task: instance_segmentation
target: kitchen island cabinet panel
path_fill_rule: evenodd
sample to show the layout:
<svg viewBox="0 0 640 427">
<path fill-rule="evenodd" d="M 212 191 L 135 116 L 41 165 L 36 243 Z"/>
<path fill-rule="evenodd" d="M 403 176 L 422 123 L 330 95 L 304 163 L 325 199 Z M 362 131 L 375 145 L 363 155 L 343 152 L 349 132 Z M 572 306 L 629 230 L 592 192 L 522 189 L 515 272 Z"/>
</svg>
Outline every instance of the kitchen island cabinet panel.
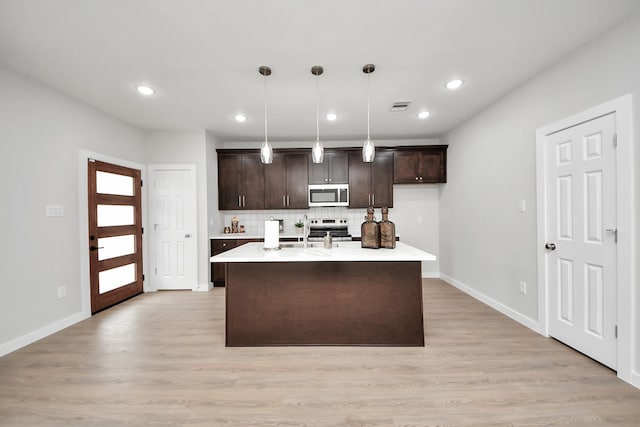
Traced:
<svg viewBox="0 0 640 427">
<path fill-rule="evenodd" d="M 226 346 L 330 345 L 347 345 L 424 346 L 424 337 L 422 307 L 421 266 L 420 261 L 406 262 L 359 262 L 227 263 L 226 316 Z"/>
<path fill-rule="evenodd" d="M 226 346 L 331 345 L 367 345 L 424 346 L 421 261 L 435 261 L 434 255 L 400 242 L 391 250 L 374 250 L 362 248 L 359 242 L 338 242 L 330 249 L 325 249 L 323 245 L 304 248 L 301 243 L 284 245 L 281 250 L 264 251 L 261 243 L 249 243 L 211 258 L 211 263 L 227 263 L 226 316 Z"/>
</svg>

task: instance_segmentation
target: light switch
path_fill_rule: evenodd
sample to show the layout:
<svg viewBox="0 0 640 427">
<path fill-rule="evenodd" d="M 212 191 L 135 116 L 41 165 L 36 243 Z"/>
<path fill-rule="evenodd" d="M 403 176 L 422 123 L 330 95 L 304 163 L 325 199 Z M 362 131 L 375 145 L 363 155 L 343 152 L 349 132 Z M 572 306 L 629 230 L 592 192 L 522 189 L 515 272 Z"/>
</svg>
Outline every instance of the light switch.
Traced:
<svg viewBox="0 0 640 427">
<path fill-rule="evenodd" d="M 519 200 L 518 207 L 519 205 L 519 212 L 525 212 L 526 210 L 526 200 Z"/>
<path fill-rule="evenodd" d="M 63 205 L 46 205 L 46 216 L 49 217 L 60 217 L 64 216 L 64 212 Z"/>
</svg>

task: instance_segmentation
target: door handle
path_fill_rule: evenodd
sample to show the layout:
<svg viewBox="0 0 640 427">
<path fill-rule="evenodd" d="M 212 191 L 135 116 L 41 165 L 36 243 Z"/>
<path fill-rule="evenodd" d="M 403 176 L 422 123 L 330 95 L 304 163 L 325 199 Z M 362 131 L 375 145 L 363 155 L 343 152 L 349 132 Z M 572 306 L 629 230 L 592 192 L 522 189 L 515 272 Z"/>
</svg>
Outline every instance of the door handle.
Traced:
<svg viewBox="0 0 640 427">
<path fill-rule="evenodd" d="M 185 234 L 185 238 L 190 238 L 191 236 L 191 234 Z"/>
<path fill-rule="evenodd" d="M 546 243 L 545 246 L 546 249 L 553 251 L 556 249 L 556 244 L 554 243 Z"/>
<path fill-rule="evenodd" d="M 104 247 L 100 247 L 94 246 L 93 245 L 88 248 L 92 251 L 95 251 L 100 249 L 104 249 Z"/>
<path fill-rule="evenodd" d="M 610 229 L 605 229 L 606 232 L 610 232 L 614 233 L 614 240 L 616 244 L 618 241 L 618 230 L 616 228 L 612 228 Z"/>
</svg>

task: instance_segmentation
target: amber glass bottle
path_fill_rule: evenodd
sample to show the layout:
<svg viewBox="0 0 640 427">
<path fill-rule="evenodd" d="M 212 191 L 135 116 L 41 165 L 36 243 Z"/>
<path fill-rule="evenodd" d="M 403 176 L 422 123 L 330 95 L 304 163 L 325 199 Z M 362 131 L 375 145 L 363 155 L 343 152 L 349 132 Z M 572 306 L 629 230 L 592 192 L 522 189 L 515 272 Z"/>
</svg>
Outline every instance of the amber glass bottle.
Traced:
<svg viewBox="0 0 640 427">
<path fill-rule="evenodd" d="M 383 206 L 382 211 L 382 219 L 379 223 L 380 235 L 380 247 L 383 248 L 394 249 L 396 245 L 395 224 L 388 220 L 388 208 Z"/>
<path fill-rule="evenodd" d="M 375 221 L 373 217 L 374 213 L 374 208 L 370 206 L 367 210 L 367 220 L 361 224 L 361 248 L 371 248 L 378 249 L 380 246 L 380 231 L 379 224 Z"/>
</svg>

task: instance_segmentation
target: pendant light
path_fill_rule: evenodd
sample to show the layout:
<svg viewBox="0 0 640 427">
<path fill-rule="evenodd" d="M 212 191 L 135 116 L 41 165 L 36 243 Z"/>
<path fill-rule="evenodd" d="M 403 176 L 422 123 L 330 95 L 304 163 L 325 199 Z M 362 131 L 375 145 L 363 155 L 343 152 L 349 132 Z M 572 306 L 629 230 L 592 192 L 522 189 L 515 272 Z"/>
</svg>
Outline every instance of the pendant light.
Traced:
<svg viewBox="0 0 640 427">
<path fill-rule="evenodd" d="M 323 72 L 323 66 L 313 66 L 311 69 L 311 73 L 316 76 L 316 140 L 312 148 L 312 159 L 313 163 L 323 163 L 324 153 L 324 149 L 323 145 L 320 141 L 319 136 L 319 118 L 318 83 L 319 77 Z"/>
<path fill-rule="evenodd" d="M 264 78 L 264 102 L 265 138 L 260 150 L 261 160 L 262 164 L 271 164 L 273 160 L 273 149 L 271 145 L 268 140 L 267 123 L 267 85 L 266 81 L 267 76 L 271 75 L 271 68 L 267 66 L 259 66 L 259 72 Z"/>
<path fill-rule="evenodd" d="M 368 64 L 363 67 L 363 72 L 367 74 L 368 89 L 367 90 L 367 138 L 364 143 L 362 151 L 362 157 L 364 162 L 370 163 L 374 161 L 375 155 L 375 146 L 373 142 L 370 138 L 370 74 L 375 71 L 375 66 L 372 64 Z"/>
</svg>

